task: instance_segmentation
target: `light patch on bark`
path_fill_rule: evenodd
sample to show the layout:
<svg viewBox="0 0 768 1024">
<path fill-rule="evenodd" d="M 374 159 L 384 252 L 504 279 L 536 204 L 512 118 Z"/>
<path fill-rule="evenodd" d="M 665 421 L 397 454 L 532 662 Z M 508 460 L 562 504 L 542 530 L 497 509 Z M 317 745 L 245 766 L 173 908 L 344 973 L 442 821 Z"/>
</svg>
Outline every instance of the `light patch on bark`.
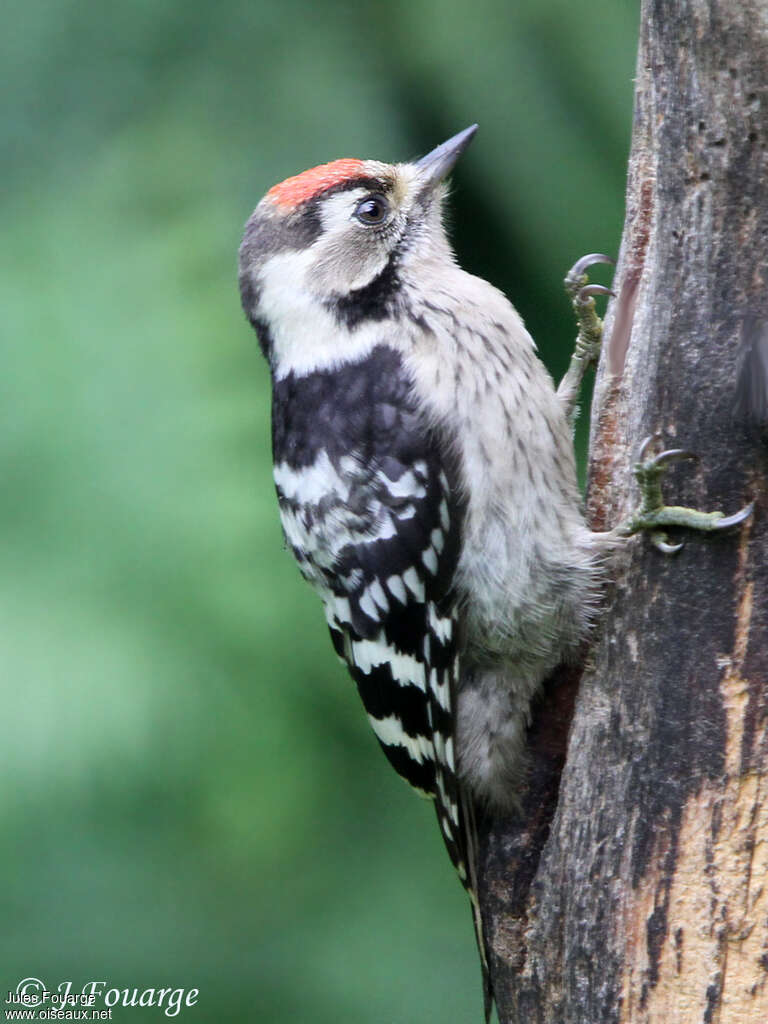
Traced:
<svg viewBox="0 0 768 1024">
<path fill-rule="evenodd" d="M 654 870 L 646 875 L 637 891 L 629 895 L 625 907 L 625 924 L 628 947 L 643 953 L 627 960 L 622 987 L 621 1024 L 659 1024 L 673 1020 L 676 1024 L 701 1024 L 702 1019 L 715 1024 L 763 1024 L 768 1018 L 768 842 L 763 837 L 768 836 L 768 805 L 765 799 L 766 779 L 755 773 L 728 779 L 724 794 L 707 785 L 687 802 L 680 830 L 676 867 L 666 896 L 663 870 L 669 835 L 660 836 L 653 858 Z M 652 965 L 647 936 L 652 916 L 666 900 L 668 905 L 665 935 L 656 965 Z"/>
<path fill-rule="evenodd" d="M 674 850 L 670 851 L 671 831 L 660 832 L 650 863 L 652 867 L 636 891 L 629 891 L 624 904 L 624 924 L 627 946 L 633 953 L 625 962 L 620 1020 L 624 1024 L 658 1024 L 669 1021 L 682 1024 L 764 1024 L 768 1017 L 768 777 L 752 769 L 743 774 L 745 722 L 750 687 L 742 672 L 748 646 L 753 609 L 753 584 L 742 580 L 742 593 L 737 608 L 733 653 L 717 660 L 724 672 L 720 688 L 726 717 L 725 775 L 721 783 L 707 783 L 686 802 Z M 745 532 L 741 546 L 740 573 L 746 563 L 748 537 Z M 663 929 L 663 937 L 653 939 L 654 929 Z M 752 742 L 759 748 L 764 737 L 756 736 Z M 669 876 L 670 853 L 675 864 Z"/>
</svg>

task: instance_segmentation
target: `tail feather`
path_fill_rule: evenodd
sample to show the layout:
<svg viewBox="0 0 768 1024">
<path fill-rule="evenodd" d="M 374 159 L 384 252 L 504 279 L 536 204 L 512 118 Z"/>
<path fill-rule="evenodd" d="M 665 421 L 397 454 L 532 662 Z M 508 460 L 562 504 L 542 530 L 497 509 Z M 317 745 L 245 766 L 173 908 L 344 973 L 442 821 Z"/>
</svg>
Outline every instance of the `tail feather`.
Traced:
<svg viewBox="0 0 768 1024">
<path fill-rule="evenodd" d="M 486 1024 L 490 1020 L 493 1004 L 493 993 L 482 919 L 478 896 L 478 848 L 474 802 L 459 781 L 454 751 L 457 682 L 459 673 L 459 656 L 449 656 L 440 664 L 431 666 L 427 676 L 427 709 L 433 747 L 435 775 L 434 801 L 439 827 L 450 858 L 471 901 L 475 933 L 481 964 Z M 453 621 L 441 618 L 435 607 L 430 613 L 432 620 L 442 622 L 443 628 L 450 627 L 449 636 L 454 637 Z M 444 703 L 446 692 L 449 696 L 448 703 L 453 735 L 444 733 L 446 711 Z M 440 637 L 433 637 L 432 651 L 434 656 L 440 647 Z"/>
<path fill-rule="evenodd" d="M 474 930 L 481 964 L 485 1019 L 486 1024 L 490 1021 L 494 1000 L 494 996 L 490 972 L 488 952 L 479 901 L 478 878 L 477 874 L 478 864 L 478 837 L 474 803 L 462 789 L 461 798 L 461 815 L 465 840 L 465 854 L 467 865 L 468 884 L 466 886 L 472 907 Z"/>
<path fill-rule="evenodd" d="M 459 786 L 459 820 L 458 839 L 455 831 L 447 834 L 443 824 L 443 817 L 439 798 L 434 802 L 444 841 L 451 860 L 469 897 L 472 911 L 475 936 L 481 965 L 485 1020 L 488 1024 L 493 1010 L 494 996 L 489 964 L 488 952 L 478 894 L 478 849 L 476 819 L 473 802 Z"/>
</svg>

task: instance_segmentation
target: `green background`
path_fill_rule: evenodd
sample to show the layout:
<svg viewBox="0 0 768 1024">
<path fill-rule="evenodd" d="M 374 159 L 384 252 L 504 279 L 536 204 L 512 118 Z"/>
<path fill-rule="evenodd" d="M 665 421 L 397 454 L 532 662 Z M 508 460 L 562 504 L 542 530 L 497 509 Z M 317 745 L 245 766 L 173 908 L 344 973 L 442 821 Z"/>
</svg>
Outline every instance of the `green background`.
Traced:
<svg viewBox="0 0 768 1024">
<path fill-rule="evenodd" d="M 12 0 L 4 5 L 0 40 L 1 110 L 0 387 L 0 781 L 1 791 L 0 998 L 23 977 L 123 987 L 198 987 L 200 1001 L 177 1019 L 304 1024 L 456 1023 L 482 1020 L 479 977 L 468 906 L 442 849 L 431 811 L 386 767 L 351 684 L 330 650 L 320 608 L 282 547 L 270 474 L 268 376 L 238 304 L 235 265 L 242 223 L 271 183 L 340 155 L 407 160 L 476 120 L 481 130 L 456 173 L 450 219 L 460 260 L 507 291 L 522 313 L 554 373 L 566 367 L 572 329 L 560 282 L 568 265 L 587 250 L 618 250 L 630 127 L 637 12 L 630 0 L 594 0 L 587 9 L 568 0 L 478 0 L 471 4 L 417 0 L 401 5 L 131 0 L 123 2 Z M 166 1020 L 160 1009 L 114 1010 L 114 1020 Z"/>
</svg>

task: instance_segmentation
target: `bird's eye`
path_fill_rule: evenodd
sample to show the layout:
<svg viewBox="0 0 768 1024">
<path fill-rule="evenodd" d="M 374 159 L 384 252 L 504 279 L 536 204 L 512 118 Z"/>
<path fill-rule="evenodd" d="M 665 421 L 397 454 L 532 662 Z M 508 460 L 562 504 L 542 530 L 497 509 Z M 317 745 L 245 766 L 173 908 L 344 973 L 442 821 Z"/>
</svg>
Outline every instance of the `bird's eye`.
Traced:
<svg viewBox="0 0 768 1024">
<path fill-rule="evenodd" d="M 385 197 L 380 195 L 371 195 L 360 201 L 355 208 L 354 215 L 363 225 L 377 225 L 382 223 L 385 219 L 389 211 L 389 205 Z"/>
</svg>

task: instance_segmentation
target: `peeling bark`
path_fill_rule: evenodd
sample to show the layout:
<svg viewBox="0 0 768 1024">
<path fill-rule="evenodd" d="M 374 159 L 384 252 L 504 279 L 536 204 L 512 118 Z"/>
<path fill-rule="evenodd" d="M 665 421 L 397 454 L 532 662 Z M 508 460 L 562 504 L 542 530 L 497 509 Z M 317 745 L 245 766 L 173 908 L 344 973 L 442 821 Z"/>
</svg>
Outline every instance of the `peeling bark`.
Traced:
<svg viewBox="0 0 768 1024">
<path fill-rule="evenodd" d="M 581 681 L 555 679 L 535 711 L 530 740 L 532 772 L 520 817 L 491 825 L 483 841 L 482 901 L 489 926 L 491 964 L 501 1024 L 767 1024 L 768 1015 L 768 437 L 739 423 L 733 413 L 740 324 L 748 314 L 768 323 L 768 6 L 764 0 L 644 0 L 625 226 L 593 411 L 589 511 L 596 530 L 616 523 L 638 500 L 629 472 L 642 437 L 660 430 L 669 444 L 696 450 L 702 460 L 672 469 L 665 484 L 669 502 L 733 511 L 755 498 L 755 519 L 740 530 L 720 536 L 686 536 L 682 553 L 667 559 L 639 538 L 612 560 L 601 618 Z"/>
</svg>

